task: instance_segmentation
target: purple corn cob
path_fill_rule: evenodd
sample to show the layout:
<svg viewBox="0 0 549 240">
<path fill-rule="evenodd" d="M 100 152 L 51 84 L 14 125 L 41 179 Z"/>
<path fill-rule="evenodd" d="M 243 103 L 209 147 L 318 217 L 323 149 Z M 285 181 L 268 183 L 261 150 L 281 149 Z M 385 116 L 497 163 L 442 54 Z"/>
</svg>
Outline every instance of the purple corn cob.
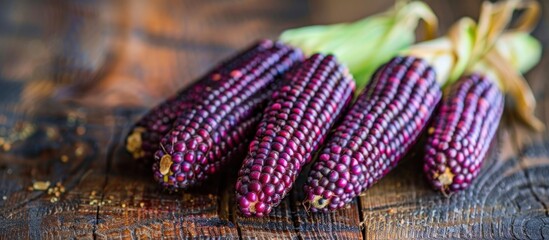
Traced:
<svg viewBox="0 0 549 240">
<path fill-rule="evenodd" d="M 432 124 L 428 129 L 428 137 L 426 147 L 426 155 L 424 159 L 424 171 L 429 181 L 434 188 L 445 194 L 449 194 L 467 188 L 478 174 L 485 156 L 497 129 L 503 111 L 504 99 L 498 87 L 485 77 L 476 74 L 463 78 L 452 87 L 444 98 L 443 103 L 435 116 Z"/>
<path fill-rule="evenodd" d="M 435 72 L 425 61 L 412 57 L 396 57 L 379 69 L 331 136 L 311 170 L 304 188 L 306 196 L 305 202 L 313 212 L 325 212 L 339 209 L 384 176 L 397 164 L 416 141 L 422 130 L 427 123 L 441 96 L 441 90 L 435 79 Z"/>
<path fill-rule="evenodd" d="M 255 44 L 226 61 L 220 64 L 207 74 L 195 83 L 176 94 L 155 107 L 147 113 L 135 124 L 126 138 L 126 150 L 132 155 L 134 159 L 152 162 L 154 153 L 157 150 L 160 139 L 171 129 L 174 122 L 181 113 L 186 109 L 190 108 L 196 101 L 200 100 L 206 87 L 211 85 L 215 82 L 227 81 L 229 79 L 220 76 L 230 74 L 230 70 L 234 69 L 259 53 L 266 51 L 273 46 L 271 41 L 263 41 Z"/>
<path fill-rule="evenodd" d="M 169 174 L 162 174 L 161 169 L 163 164 L 162 160 L 153 164 L 154 179 L 166 188 L 173 190 L 177 188 L 185 188 L 206 179 L 207 175 L 216 173 L 227 161 L 245 153 L 246 147 L 249 143 L 254 130 L 261 117 L 261 112 L 273 91 L 270 88 L 265 91 L 258 92 L 251 100 L 246 102 L 233 111 L 218 124 L 217 131 L 226 133 L 225 138 L 219 138 L 219 134 L 216 136 L 215 143 L 207 153 L 198 152 L 196 156 L 189 153 L 181 154 L 173 153 L 170 157 Z M 188 146 L 182 146 L 183 150 Z M 237 126 L 234 122 L 238 122 Z"/>
<path fill-rule="evenodd" d="M 173 96 L 151 110 L 135 124 L 126 138 L 126 150 L 131 154 L 134 159 L 147 161 L 147 159 L 152 161 L 153 154 L 159 141 L 164 134 L 171 129 L 173 122 L 183 110 L 191 106 L 192 93 L 190 93 L 184 97 L 179 97 Z"/>
<path fill-rule="evenodd" d="M 219 80 L 204 88 L 203 97 L 180 115 L 169 132 L 161 139 L 159 147 L 155 154 L 155 161 L 153 165 L 154 177 L 162 186 L 169 189 L 186 188 L 203 180 L 209 175 L 214 174 L 233 155 L 237 153 L 242 144 L 248 143 L 245 138 L 255 128 L 264 105 L 272 92 L 274 80 L 280 76 L 302 59 L 302 53 L 298 50 L 279 43 L 268 42 L 272 47 L 265 51 L 260 52 L 233 68 L 226 74 L 219 74 Z"/>
<path fill-rule="evenodd" d="M 249 147 L 250 151 L 241 168 L 236 186 L 236 197 L 241 212 L 247 216 L 263 216 L 268 214 L 274 206 L 278 205 L 291 188 L 302 167 L 311 160 L 313 154 L 319 147 L 342 111 L 351 101 L 354 88 L 354 81 L 345 67 L 337 63 L 333 55 L 325 56 L 316 53 L 308 59 L 296 70 L 279 90 L 273 94 L 273 98 L 265 111 L 254 138 Z"/>
</svg>

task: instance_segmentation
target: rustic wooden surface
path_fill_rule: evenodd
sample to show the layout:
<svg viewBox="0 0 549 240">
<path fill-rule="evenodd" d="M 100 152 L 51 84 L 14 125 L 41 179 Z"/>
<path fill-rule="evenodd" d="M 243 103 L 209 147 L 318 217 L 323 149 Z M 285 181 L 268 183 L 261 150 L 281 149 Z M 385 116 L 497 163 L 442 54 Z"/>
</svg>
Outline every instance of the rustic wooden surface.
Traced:
<svg viewBox="0 0 549 240">
<path fill-rule="evenodd" d="M 275 38 L 282 29 L 310 24 L 352 20 L 386 8 L 391 2 L 354 0 L 347 2 L 324 0 L 305 2 L 244 0 L 223 2 L 191 0 L 180 2 L 157 1 L 141 2 L 109 1 L 1 1 L 0 9 L 0 239 L 43 238 L 127 239 L 132 238 L 259 238 L 300 239 L 323 238 L 351 239 L 464 238 L 509 238 L 532 239 L 549 238 L 549 132 L 534 133 L 523 127 L 512 117 L 505 117 L 481 175 L 467 191 L 446 198 L 432 191 L 423 178 L 417 151 L 384 179 L 345 209 L 332 214 L 308 214 L 300 203 L 302 195 L 298 186 L 268 218 L 243 218 L 234 207 L 234 168 L 189 191 L 171 194 L 160 191 L 153 182 L 149 171 L 135 164 L 124 154 L 122 140 L 129 127 L 146 109 L 190 82 L 217 62 L 258 38 Z M 543 62 L 527 75 L 539 102 L 536 115 L 549 124 L 549 69 L 549 50 L 545 50 Z M 429 4 L 439 13 L 442 29 L 461 16 L 477 16 L 480 0 L 446 1 L 428 0 Z M 547 49 L 549 45 L 549 15 L 545 14 L 535 33 Z M 29 189 L 35 182 L 51 182 L 49 190 Z M 542 1 L 545 13 L 549 13 L 548 1 Z"/>
</svg>

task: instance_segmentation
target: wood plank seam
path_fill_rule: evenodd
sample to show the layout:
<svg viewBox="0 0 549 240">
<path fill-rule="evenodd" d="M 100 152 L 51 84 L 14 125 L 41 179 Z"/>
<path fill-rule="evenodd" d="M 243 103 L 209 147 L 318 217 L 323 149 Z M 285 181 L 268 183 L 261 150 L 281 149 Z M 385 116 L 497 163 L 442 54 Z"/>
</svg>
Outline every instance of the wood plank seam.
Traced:
<svg viewBox="0 0 549 240">
<path fill-rule="evenodd" d="M 297 207 L 298 207 L 295 200 L 294 202 L 293 199 L 296 199 L 294 194 L 297 194 L 294 192 L 299 190 L 297 189 L 295 189 L 296 186 L 293 187 L 295 188 L 291 190 L 289 195 L 288 193 L 286 197 L 286 198 L 290 199 L 289 204 L 290 202 L 290 212 L 292 220 L 293 221 L 294 231 L 299 239 L 304 239 L 304 238 L 300 232 L 299 229 L 300 229 L 300 225 L 297 214 Z"/>
<path fill-rule="evenodd" d="M 100 203 L 104 202 L 105 194 L 105 190 L 108 183 L 111 165 L 115 156 L 115 152 L 118 145 L 123 139 L 123 131 L 124 127 L 119 127 L 119 119 L 118 115 L 116 111 L 110 115 L 115 117 L 114 131 L 112 131 L 112 134 L 109 140 L 108 148 L 107 153 L 107 159 L 105 169 L 105 178 L 102 186 L 101 191 Z M 97 232 L 100 219 L 100 212 L 101 204 L 99 204 L 97 206 L 96 218 L 94 222 L 93 229 L 93 234 L 94 239 L 97 239 Z"/>
<path fill-rule="evenodd" d="M 357 206 L 359 215 L 359 231 L 361 232 L 362 238 L 363 239 L 367 239 L 366 236 L 366 230 L 364 227 L 365 220 L 364 209 L 362 205 L 362 201 L 360 201 L 361 196 L 358 197 L 359 200 L 354 200 L 357 202 Z"/>
</svg>

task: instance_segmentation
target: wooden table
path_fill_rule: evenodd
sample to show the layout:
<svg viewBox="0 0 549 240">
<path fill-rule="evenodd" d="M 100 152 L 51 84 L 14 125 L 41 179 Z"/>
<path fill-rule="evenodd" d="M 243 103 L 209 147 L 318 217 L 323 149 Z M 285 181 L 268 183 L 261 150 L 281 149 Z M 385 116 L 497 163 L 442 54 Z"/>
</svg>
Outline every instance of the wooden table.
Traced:
<svg viewBox="0 0 549 240">
<path fill-rule="evenodd" d="M 171 194 L 161 191 L 152 180 L 150 171 L 131 161 L 124 152 L 123 138 L 131 124 L 148 108 L 192 81 L 219 61 L 258 38 L 275 38 L 284 28 L 355 19 L 384 9 L 391 4 L 380 1 L 313 1 L 309 2 L 244 0 L 223 2 L 191 0 L 182 2 L 152 1 L 145 3 L 118 1 L 42 1 L 38 2 L 2 1 L 0 9 L 0 239 L 41 238 L 208 238 L 327 238 L 348 239 L 371 238 L 387 239 L 406 238 L 549 238 L 549 132 L 533 133 L 508 114 L 504 118 L 496 140 L 480 176 L 468 190 L 447 198 L 431 190 L 424 179 L 418 154 L 413 154 L 386 177 L 345 209 L 332 214 L 308 214 L 300 202 L 302 195 L 299 185 L 267 218 L 246 218 L 238 214 L 234 206 L 235 166 L 199 187 L 188 191 Z M 547 123 L 549 118 L 549 69 L 549 53 L 546 49 L 542 63 L 527 75 L 538 101 L 536 115 Z M 429 4 L 439 13 L 442 30 L 463 15 L 477 16 L 480 0 L 446 1 L 428 0 Z M 546 14 L 534 34 L 549 48 L 549 19 Z M 549 13 L 549 4 L 543 0 L 545 13 Z"/>
</svg>

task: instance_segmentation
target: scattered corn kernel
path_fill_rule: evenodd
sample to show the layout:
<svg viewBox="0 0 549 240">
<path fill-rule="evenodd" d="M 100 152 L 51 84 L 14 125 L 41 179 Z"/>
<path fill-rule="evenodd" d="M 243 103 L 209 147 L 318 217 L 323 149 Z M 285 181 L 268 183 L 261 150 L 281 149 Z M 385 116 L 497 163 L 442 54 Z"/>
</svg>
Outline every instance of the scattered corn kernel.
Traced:
<svg viewBox="0 0 549 240">
<path fill-rule="evenodd" d="M 42 191 L 43 190 L 47 190 L 49 188 L 50 184 L 50 182 L 48 181 L 38 181 L 34 182 L 32 187 L 34 190 L 38 190 Z"/>
</svg>

